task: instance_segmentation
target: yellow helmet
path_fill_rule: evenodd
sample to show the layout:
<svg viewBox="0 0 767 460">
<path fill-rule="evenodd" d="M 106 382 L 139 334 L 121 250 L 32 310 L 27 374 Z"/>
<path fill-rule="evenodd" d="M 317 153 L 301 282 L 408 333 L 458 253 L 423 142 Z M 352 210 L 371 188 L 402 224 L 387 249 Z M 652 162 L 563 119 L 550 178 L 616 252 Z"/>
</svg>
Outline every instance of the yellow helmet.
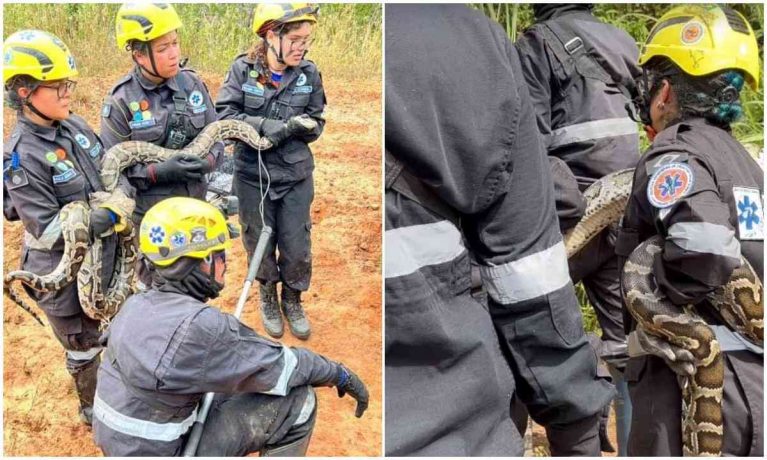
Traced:
<svg viewBox="0 0 767 460">
<path fill-rule="evenodd" d="M 152 3 L 137 2 L 123 4 L 117 12 L 116 23 L 116 39 L 119 49 L 125 49 L 127 43 L 132 40 L 147 42 L 182 27 L 182 22 L 172 5 L 168 3 Z"/>
<path fill-rule="evenodd" d="M 172 264 L 180 257 L 203 259 L 215 252 L 230 248 L 231 242 L 226 219 L 220 210 L 207 202 L 187 197 L 172 197 L 159 202 L 150 208 L 145 215 L 140 226 L 140 251 L 154 264 L 161 267 L 166 267 Z"/>
<path fill-rule="evenodd" d="M 727 69 L 737 69 L 743 71 L 747 82 L 754 89 L 758 89 L 759 71 L 760 67 L 757 40 L 750 25 L 741 14 L 731 8 L 714 5 L 694 5 L 690 4 L 674 8 L 662 16 L 651 32 L 643 47 L 639 62 L 640 67 L 650 61 L 653 57 L 662 56 L 670 59 L 683 71 L 689 75 L 700 76 Z"/>
<path fill-rule="evenodd" d="M 290 23 L 304 21 L 308 21 L 316 24 L 319 7 L 308 3 L 261 3 L 256 6 L 252 28 L 257 35 L 262 36 L 268 31 L 280 25 Z"/>
<path fill-rule="evenodd" d="M 79 74 L 77 70 L 74 58 L 68 48 L 58 37 L 40 30 L 23 30 L 13 34 L 5 40 L 3 47 L 4 61 L 3 71 L 4 85 L 13 77 L 20 75 L 27 75 L 39 81 L 51 81 L 75 77 Z"/>
</svg>

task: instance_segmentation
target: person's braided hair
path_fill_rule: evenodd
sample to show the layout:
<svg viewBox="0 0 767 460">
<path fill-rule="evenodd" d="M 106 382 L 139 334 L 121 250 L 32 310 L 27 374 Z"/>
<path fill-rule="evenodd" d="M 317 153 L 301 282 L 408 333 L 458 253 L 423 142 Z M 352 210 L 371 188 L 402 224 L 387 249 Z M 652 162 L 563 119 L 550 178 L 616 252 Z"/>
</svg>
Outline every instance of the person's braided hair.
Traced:
<svg viewBox="0 0 767 460">
<path fill-rule="evenodd" d="M 740 95 L 745 83 L 743 73 L 737 70 L 728 69 L 702 76 L 693 76 L 685 73 L 669 59 L 657 58 L 649 63 L 648 70 L 651 97 L 655 95 L 664 79 L 669 80 L 676 96 L 679 108 L 679 121 L 695 117 L 702 117 L 716 125 L 726 128 L 743 114 L 743 108 L 740 101 Z"/>
<path fill-rule="evenodd" d="M 26 101 L 18 93 L 18 89 L 25 87 L 29 89 L 31 94 L 41 83 L 41 82 L 27 75 L 17 75 L 10 79 L 5 85 L 5 103 L 11 108 L 17 111 L 21 111 Z"/>
</svg>

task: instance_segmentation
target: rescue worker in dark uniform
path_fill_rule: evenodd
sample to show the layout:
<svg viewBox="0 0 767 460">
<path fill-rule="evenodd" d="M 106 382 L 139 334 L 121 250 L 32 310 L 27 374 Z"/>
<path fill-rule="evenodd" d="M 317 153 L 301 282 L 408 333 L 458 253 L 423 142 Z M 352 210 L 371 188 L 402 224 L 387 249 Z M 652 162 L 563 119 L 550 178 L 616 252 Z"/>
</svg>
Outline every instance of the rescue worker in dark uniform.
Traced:
<svg viewBox="0 0 767 460">
<path fill-rule="evenodd" d="M 5 218 L 12 221 L 22 220 L 25 232 L 20 268 L 41 275 L 51 273 L 63 257 L 64 247 L 59 210 L 72 201 L 88 201 L 91 193 L 104 190 L 100 180 L 100 162 L 104 149 L 98 137 L 82 118 L 70 112 L 70 103 L 76 82 L 72 80 L 78 73 L 74 58 L 60 38 L 39 30 L 23 30 L 12 35 L 5 41 L 3 74 L 7 103 L 17 111 L 18 119 L 11 136 L 4 144 L 3 163 L 3 209 Z M 85 315 L 79 301 L 77 283 L 73 282 L 56 292 L 42 293 L 25 286 L 27 292 L 44 312 L 56 337 L 66 350 L 66 368 L 73 378 L 80 403 L 80 419 L 90 425 L 99 357 L 99 322 Z M 127 212 L 109 204 L 93 208 L 90 218 L 90 238 L 103 238 L 103 252 L 101 279 L 102 289 L 106 290 L 112 275 L 116 256 L 117 241 L 112 228 L 124 226 Z M 122 182 L 123 191 L 130 195 L 130 186 Z"/>
<path fill-rule="evenodd" d="M 535 109 L 537 124 L 549 156 L 560 228 L 563 233 L 573 227 L 583 216 L 586 204 L 581 192 L 598 179 L 617 170 L 634 167 L 639 158 L 639 140 L 637 123 L 628 116 L 626 104 L 631 102 L 635 86 L 634 79 L 641 73 L 637 65 L 638 49 L 632 37 L 622 30 L 602 22 L 592 15 L 593 4 L 533 4 L 535 23 L 515 43 L 519 52 L 523 71 Z M 568 260 L 572 283 L 582 282 L 602 330 L 600 353 L 618 379 L 616 383 L 625 387 L 621 376 L 627 357 L 617 259 L 614 251 L 615 229 L 606 229 L 578 254 Z M 628 433 L 619 427 L 629 425 L 618 423 L 618 442 L 624 453 Z M 605 451 L 614 451 L 606 435 L 607 410 L 601 427 Z M 619 417 L 627 410 L 622 399 L 617 406 L 623 409 Z"/>
<path fill-rule="evenodd" d="M 657 234 L 664 238 L 663 248 L 654 261 L 653 272 L 658 288 L 672 302 L 681 307 L 692 303 L 716 334 L 725 359 L 725 379 L 722 406 L 724 425 L 723 455 L 763 457 L 763 350 L 727 328 L 704 298 L 706 294 L 726 283 L 743 256 L 749 261 L 762 281 L 764 243 L 763 170 L 732 134 L 730 126 L 744 110 L 738 98 L 745 82 L 755 90 L 759 80 L 759 51 L 753 31 L 743 16 L 728 7 L 688 5 L 672 9 L 658 20 L 645 45 L 639 63 L 643 68 L 638 109 L 653 144 L 637 165 L 631 194 L 615 250 L 625 258 L 642 242 Z M 643 333 L 632 318 L 626 317 L 630 353 L 626 374 L 634 410 L 628 452 L 630 456 L 682 456 L 681 393 L 675 372 L 660 356 L 674 347 L 663 339 L 641 340 Z M 678 369 L 685 363 L 672 363 Z"/>
<path fill-rule="evenodd" d="M 101 137 L 107 150 L 117 143 L 133 140 L 143 141 L 171 149 L 181 149 L 193 140 L 206 125 L 216 120 L 215 108 L 206 87 L 200 78 L 181 61 L 177 29 L 183 25 L 172 5 L 163 3 L 125 3 L 118 11 L 116 19 L 116 39 L 118 47 L 131 52 L 136 67 L 114 86 L 105 99 L 101 115 Z M 212 171 L 220 161 L 224 145 L 218 141 L 205 159 L 190 155 L 177 155 L 161 163 L 138 164 L 125 170 L 124 173 L 136 189 L 136 207 L 132 217 L 138 227 L 145 212 L 154 204 L 165 198 L 175 196 L 188 196 L 205 199 L 207 184 L 204 175 Z M 144 289 L 151 284 L 151 273 L 143 259 L 139 261 L 139 288 Z"/>
<path fill-rule="evenodd" d="M 368 392 L 361 380 L 346 367 L 305 349 L 284 346 L 264 338 L 232 316 L 204 303 L 218 296 L 224 286 L 225 252 L 231 245 L 226 219 L 220 211 L 208 203 L 187 197 L 174 197 L 159 202 L 146 213 L 140 232 L 140 250 L 156 266 L 157 281 L 151 289 L 130 297 L 110 325 L 104 337 L 106 344 L 105 357 L 99 370 L 94 410 L 94 439 L 106 456 L 179 456 L 195 417 L 196 407 L 206 392 L 218 392 L 209 412 L 197 452 L 198 456 L 243 456 L 254 452 L 275 456 L 305 456 L 317 413 L 314 386 L 336 386 L 340 397 L 347 393 L 357 401 L 356 416 L 360 418 L 368 406 Z"/>
<path fill-rule="evenodd" d="M 264 3 L 256 6 L 252 29 L 260 40 L 246 53 L 236 57 L 217 96 L 216 107 L 220 119 L 237 119 L 246 121 L 272 142 L 273 148 L 261 153 L 242 143 L 236 144 L 234 189 L 240 204 L 239 214 L 243 232 L 243 240 L 248 257 L 252 257 L 263 223 L 275 230 L 257 276 L 260 283 L 261 315 L 265 329 L 273 337 L 282 337 L 284 326 L 277 295 L 277 283 L 282 282 L 281 307 L 293 335 L 306 340 L 312 332 L 301 303 L 301 293 L 309 289 L 311 276 L 311 225 L 310 208 L 314 195 L 313 177 L 314 159 L 308 144 L 318 139 L 325 124 L 323 113 L 326 101 L 320 73 L 315 64 L 303 57 L 310 48 L 312 27 L 317 23 L 318 7 L 303 3 L 276 4 Z"/>
<path fill-rule="evenodd" d="M 534 114 L 516 51 L 501 28 L 479 12 L 459 5 L 389 5 L 386 9 L 386 215 L 385 219 L 386 359 L 386 455 L 514 456 L 524 453 L 521 439 L 509 416 L 510 400 L 515 390 L 550 431 L 562 433 L 552 445 L 552 455 L 599 455 L 598 416 L 613 395 L 612 385 L 596 376 L 597 359 L 586 340 L 557 223 L 547 161 L 534 124 Z M 471 296 L 470 254 L 476 258 L 488 296 L 489 312 Z M 456 62 L 473 71 L 470 75 L 453 69 Z"/>
</svg>

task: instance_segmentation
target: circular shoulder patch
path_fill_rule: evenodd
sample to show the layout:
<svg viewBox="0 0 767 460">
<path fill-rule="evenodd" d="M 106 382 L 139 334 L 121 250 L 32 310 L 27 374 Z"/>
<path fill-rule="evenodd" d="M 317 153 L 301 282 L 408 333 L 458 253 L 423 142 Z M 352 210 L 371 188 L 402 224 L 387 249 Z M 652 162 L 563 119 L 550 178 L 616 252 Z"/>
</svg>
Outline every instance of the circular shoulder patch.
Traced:
<svg viewBox="0 0 767 460">
<path fill-rule="evenodd" d="M 90 142 L 86 136 L 81 133 L 79 133 L 75 135 L 75 139 L 80 146 L 85 149 L 89 148 L 90 146 Z"/>
<path fill-rule="evenodd" d="M 188 100 L 192 107 L 200 107 L 203 103 L 204 101 L 203 96 L 200 91 L 196 90 L 190 94 Z"/>
<path fill-rule="evenodd" d="M 688 194 L 692 188 L 694 183 L 694 177 L 691 169 L 687 164 L 681 163 L 671 163 L 663 166 L 654 173 L 648 182 L 647 191 L 648 200 L 654 206 L 658 208 L 665 208 L 670 206 Z"/>
<path fill-rule="evenodd" d="M 681 41 L 685 44 L 689 45 L 694 44 L 700 41 L 704 34 L 704 28 L 701 23 L 696 21 L 692 21 L 687 23 L 682 29 L 681 34 Z"/>
</svg>

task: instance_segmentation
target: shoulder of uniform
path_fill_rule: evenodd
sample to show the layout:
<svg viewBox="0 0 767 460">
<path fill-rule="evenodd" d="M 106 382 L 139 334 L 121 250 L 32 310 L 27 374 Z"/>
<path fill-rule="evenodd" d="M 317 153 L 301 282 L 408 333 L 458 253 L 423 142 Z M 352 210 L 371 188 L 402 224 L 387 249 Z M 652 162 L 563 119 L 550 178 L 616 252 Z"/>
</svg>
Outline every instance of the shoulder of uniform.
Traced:
<svg viewBox="0 0 767 460">
<path fill-rule="evenodd" d="M 249 58 L 249 53 L 245 52 L 247 53 L 242 53 L 236 56 L 233 62 L 235 63 L 240 62 L 242 62 L 246 64 L 254 64 L 255 60 Z"/>
<path fill-rule="evenodd" d="M 11 135 L 8 139 L 4 141 L 3 146 L 3 150 L 4 154 L 10 155 L 16 148 L 19 143 L 21 139 L 21 133 L 17 126 L 13 131 Z"/>
<path fill-rule="evenodd" d="M 312 61 L 307 59 L 303 59 L 299 65 L 299 66 L 302 70 L 306 70 L 312 72 L 313 72 L 317 71 L 317 67 L 315 63 Z"/>
<path fill-rule="evenodd" d="M 111 97 L 114 93 L 118 91 L 118 89 L 126 85 L 126 84 L 134 79 L 133 73 L 132 72 L 123 76 L 112 88 L 108 93 Z"/>
<path fill-rule="evenodd" d="M 61 121 L 61 124 L 65 126 L 71 126 L 80 129 L 85 128 L 90 129 L 90 127 L 84 118 L 74 113 L 70 112 L 70 116 L 65 120 Z"/>
</svg>

